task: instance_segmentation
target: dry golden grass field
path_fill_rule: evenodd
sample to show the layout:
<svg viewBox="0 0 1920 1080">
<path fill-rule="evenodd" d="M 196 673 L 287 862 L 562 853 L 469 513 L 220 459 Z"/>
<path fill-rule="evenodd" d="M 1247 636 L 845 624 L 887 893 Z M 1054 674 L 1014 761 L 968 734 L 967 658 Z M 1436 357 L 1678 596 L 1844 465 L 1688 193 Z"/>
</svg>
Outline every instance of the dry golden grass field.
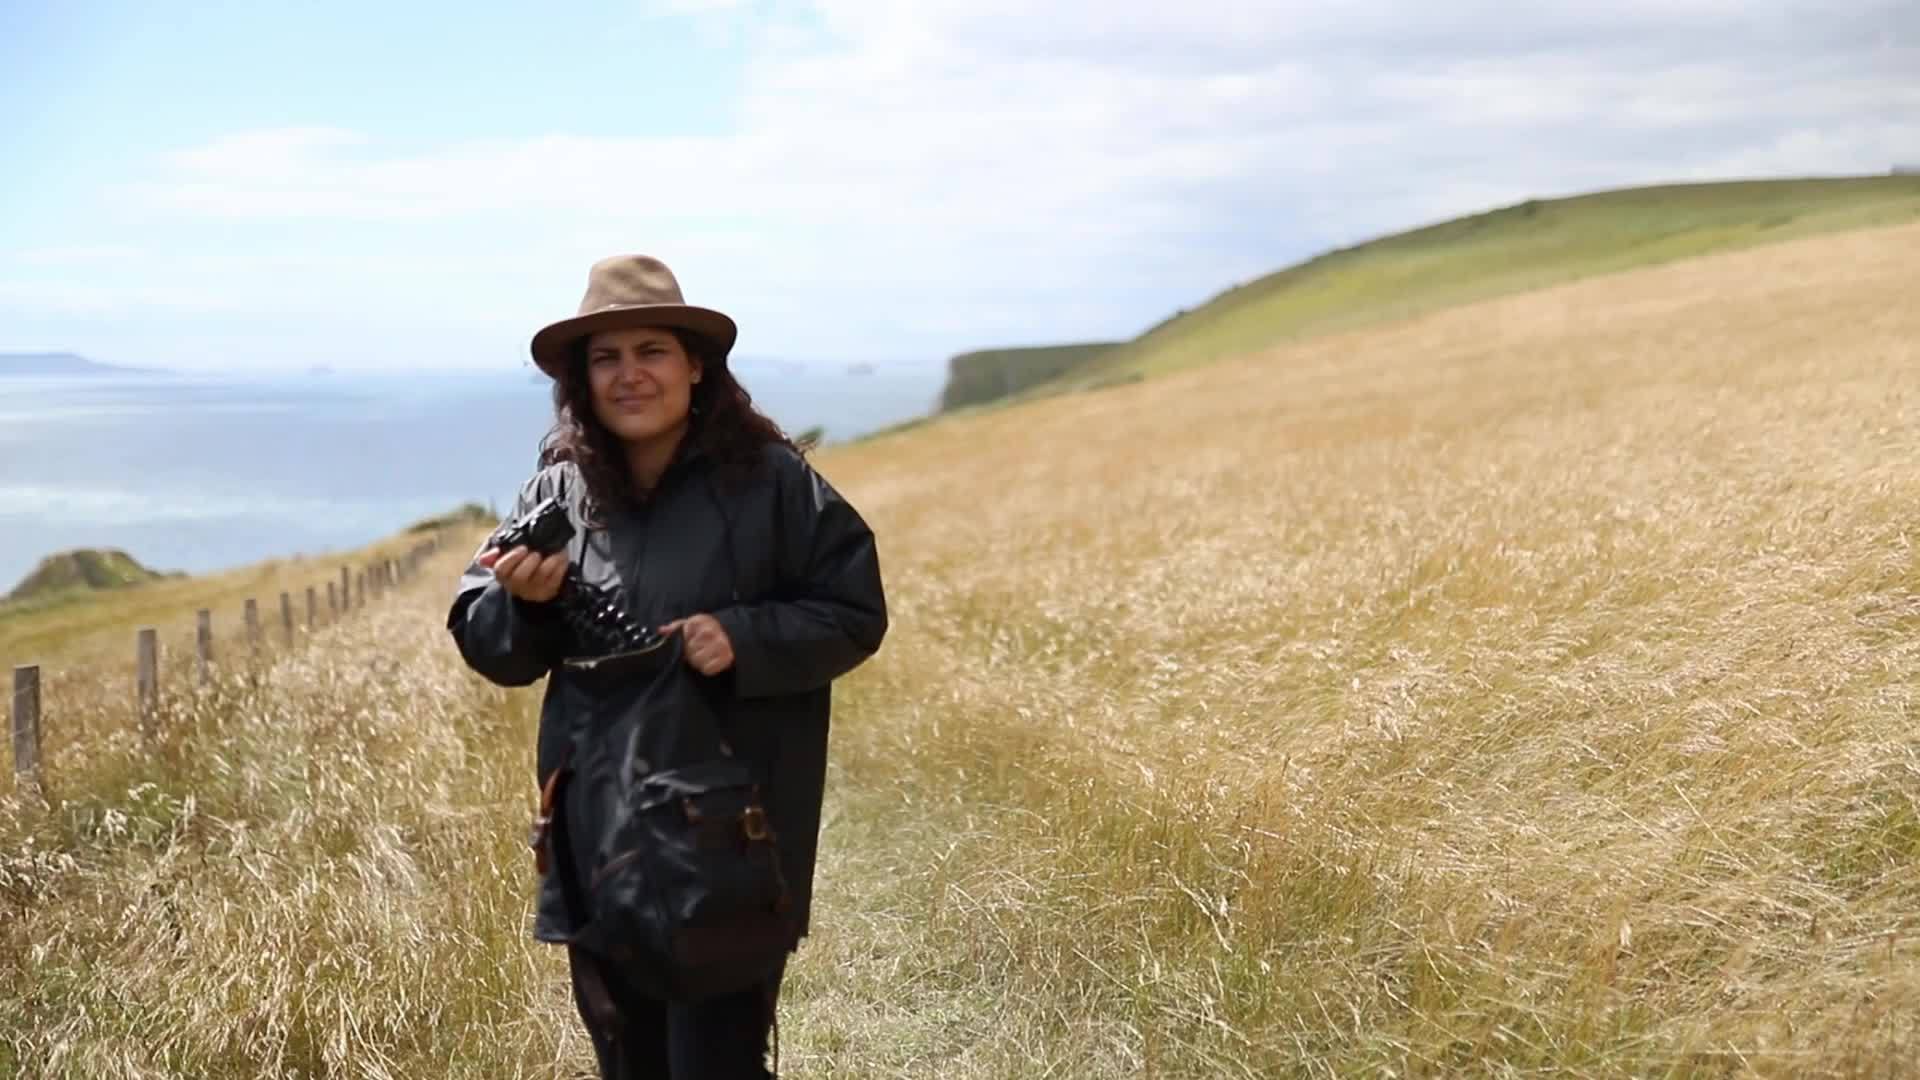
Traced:
<svg viewBox="0 0 1920 1080">
<path fill-rule="evenodd" d="M 821 896 L 782 1011 L 784 1073 L 795 1077 L 1900 1076 L 1920 1060 L 1920 226 L 1816 238 L 1557 287 L 1102 391 L 938 422 L 818 459 L 878 529 L 895 622 L 883 653 L 839 688 Z M 573 1077 L 588 1067 L 556 954 L 525 939 L 532 692 L 499 692 L 464 672 L 438 623 L 469 537 L 428 567 L 428 580 L 277 661 L 258 692 L 233 684 L 174 715 L 159 753 L 146 752 L 111 714 L 48 716 L 83 732 L 55 754 L 45 804 L 7 787 L 0 803 L 0 1077 Z"/>
</svg>

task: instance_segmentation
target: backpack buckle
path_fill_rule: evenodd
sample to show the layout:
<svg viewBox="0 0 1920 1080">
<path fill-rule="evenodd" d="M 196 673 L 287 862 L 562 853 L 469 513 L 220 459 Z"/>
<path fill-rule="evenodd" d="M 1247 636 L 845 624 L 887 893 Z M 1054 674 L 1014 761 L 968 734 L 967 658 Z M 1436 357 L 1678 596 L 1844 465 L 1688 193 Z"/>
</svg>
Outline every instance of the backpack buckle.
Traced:
<svg viewBox="0 0 1920 1080">
<path fill-rule="evenodd" d="M 770 835 L 770 829 L 764 809 L 757 804 L 748 806 L 741 814 L 740 819 L 744 833 L 749 840 L 758 841 L 766 840 Z"/>
<path fill-rule="evenodd" d="M 547 874 L 549 867 L 549 847 L 548 842 L 552 820 L 549 815 L 540 815 L 535 818 L 529 832 L 527 843 L 534 856 L 536 874 L 543 877 Z"/>
<path fill-rule="evenodd" d="M 536 873 L 543 878 L 549 871 L 551 846 L 550 837 L 555 814 L 557 788 L 566 769 L 567 759 L 571 753 L 564 753 L 560 763 L 549 775 L 541 789 L 538 809 L 530 828 L 527 842 L 534 855 Z"/>
</svg>

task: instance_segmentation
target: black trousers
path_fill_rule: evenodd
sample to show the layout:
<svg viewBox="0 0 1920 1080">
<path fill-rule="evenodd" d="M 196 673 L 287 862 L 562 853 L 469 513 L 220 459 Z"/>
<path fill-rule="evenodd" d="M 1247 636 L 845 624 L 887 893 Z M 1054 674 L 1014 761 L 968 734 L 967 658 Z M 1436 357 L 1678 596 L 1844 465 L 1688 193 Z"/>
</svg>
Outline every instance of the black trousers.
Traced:
<svg viewBox="0 0 1920 1080">
<path fill-rule="evenodd" d="M 582 956 L 569 949 L 575 1003 L 593 1043 L 603 1080 L 764 1080 L 773 1076 L 765 1063 L 784 963 L 769 984 L 691 1005 L 671 1005 L 635 995 L 620 985 L 615 972 L 599 972 L 620 1016 L 613 1030 L 601 1026 L 582 986 Z"/>
</svg>

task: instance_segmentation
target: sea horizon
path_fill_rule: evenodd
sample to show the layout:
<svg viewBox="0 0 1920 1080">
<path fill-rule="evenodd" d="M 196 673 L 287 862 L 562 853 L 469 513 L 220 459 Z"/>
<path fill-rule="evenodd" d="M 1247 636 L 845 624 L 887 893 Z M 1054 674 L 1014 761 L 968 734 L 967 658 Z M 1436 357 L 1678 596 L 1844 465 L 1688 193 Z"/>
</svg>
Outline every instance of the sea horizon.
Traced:
<svg viewBox="0 0 1920 1080">
<path fill-rule="evenodd" d="M 0 597 L 49 555 L 81 548 L 118 549 L 155 571 L 209 573 L 272 558 L 321 555 L 356 548 L 468 502 L 505 510 L 534 466 L 539 440 L 552 424 L 551 400 L 538 372 L 524 368 L 499 371 L 156 371 L 0 376 Z M 875 365 L 867 374 L 815 364 L 742 359 L 739 374 L 758 405 L 792 435 L 820 426 L 830 445 L 933 412 L 944 374 L 936 367 Z"/>
</svg>

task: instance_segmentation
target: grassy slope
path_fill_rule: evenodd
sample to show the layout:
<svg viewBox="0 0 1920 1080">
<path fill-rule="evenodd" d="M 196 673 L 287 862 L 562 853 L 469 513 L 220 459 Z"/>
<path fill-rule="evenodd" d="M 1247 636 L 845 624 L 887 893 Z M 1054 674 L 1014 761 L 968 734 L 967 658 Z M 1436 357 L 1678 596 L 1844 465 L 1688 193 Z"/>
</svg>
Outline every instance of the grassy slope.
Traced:
<svg viewBox="0 0 1920 1080">
<path fill-rule="evenodd" d="M 579 1059 L 585 1046 L 567 1030 L 557 957 L 522 935 L 527 865 L 521 849 L 534 727 L 527 700 L 470 681 L 449 657 L 437 615 L 476 535 L 452 541 L 416 581 L 269 658 L 255 685 L 235 669 L 204 690 L 188 686 L 186 665 L 174 659 L 163 680 L 171 687 L 158 744 L 146 748 L 131 732 L 121 672 L 77 670 L 56 654 L 46 718 L 60 733 L 40 798 L 0 781 L 0 1016 L 0 1078 L 215 1077 L 551 1076 L 558 1055 Z"/>
<path fill-rule="evenodd" d="M 38 600 L 0 603 L 0 672 L 22 664 L 57 663 L 73 666 L 121 662 L 134 655 L 134 634 L 139 627 L 156 626 L 164 646 L 191 647 L 196 610 L 206 608 L 212 612 L 217 643 L 231 644 L 241 639 L 244 602 L 251 597 L 259 602 L 261 620 L 271 636 L 279 635 L 279 595 L 283 590 L 291 594 L 297 627 L 306 626 L 305 589 L 317 587 L 322 620 L 326 618 L 325 593 L 327 581 L 337 582 L 341 565 L 356 574 L 367 564 L 399 555 L 421 539 L 405 533 L 356 549 L 327 555 L 271 560 L 216 574 L 168 578 L 129 585 L 105 596 L 89 593 L 67 593 Z M 473 519 L 449 514 L 448 521 L 464 522 Z"/>
<path fill-rule="evenodd" d="M 841 687 L 816 934 L 794 966 L 781 1040 L 790 1075 L 811 1077 L 1256 1076 L 1552 1071 L 1582 1075 L 1888 1075 L 1920 1041 L 1920 858 L 1920 561 L 1912 544 L 1920 425 L 1920 227 L 1811 240 L 1513 297 L 1129 388 L 972 415 L 821 459 L 880 531 L 896 623 L 885 652 Z M 556 954 L 524 940 L 533 691 L 501 692 L 466 675 L 438 623 L 465 544 L 454 542 L 417 589 L 279 659 L 264 683 L 181 701 L 156 756 L 77 680 L 51 697 L 77 736 L 55 762 L 51 808 L 0 795 L 0 1077 L 572 1076 L 587 1062 Z M 93 673 L 102 700 L 119 694 L 118 674 Z"/>
<path fill-rule="evenodd" d="M 861 677 L 836 736 L 838 814 L 830 830 L 822 933 L 800 975 L 789 1045 L 815 1076 L 908 1075 L 935 1062 L 946 1076 L 1258 1076 L 1550 1071 L 1580 1075 L 1874 1075 L 1909 1061 L 1920 1041 L 1920 782 L 1920 561 L 1915 545 L 1920 419 L 1920 226 L 1803 241 L 1512 297 L 1131 387 L 957 419 L 831 461 L 883 531 L 898 624 L 888 651 Z"/>
<path fill-rule="evenodd" d="M 1920 176 L 1820 180 L 1737 182 L 1640 188 L 1524 204 L 1403 233 L 1328 254 L 1236 288 L 1065 375 L 1048 392 L 1097 384 L 1136 374 L 1155 374 L 1255 351 L 1307 336 L 1377 324 L 1466 302 L 1687 257 L 1829 232 L 1920 220 Z"/>
</svg>

